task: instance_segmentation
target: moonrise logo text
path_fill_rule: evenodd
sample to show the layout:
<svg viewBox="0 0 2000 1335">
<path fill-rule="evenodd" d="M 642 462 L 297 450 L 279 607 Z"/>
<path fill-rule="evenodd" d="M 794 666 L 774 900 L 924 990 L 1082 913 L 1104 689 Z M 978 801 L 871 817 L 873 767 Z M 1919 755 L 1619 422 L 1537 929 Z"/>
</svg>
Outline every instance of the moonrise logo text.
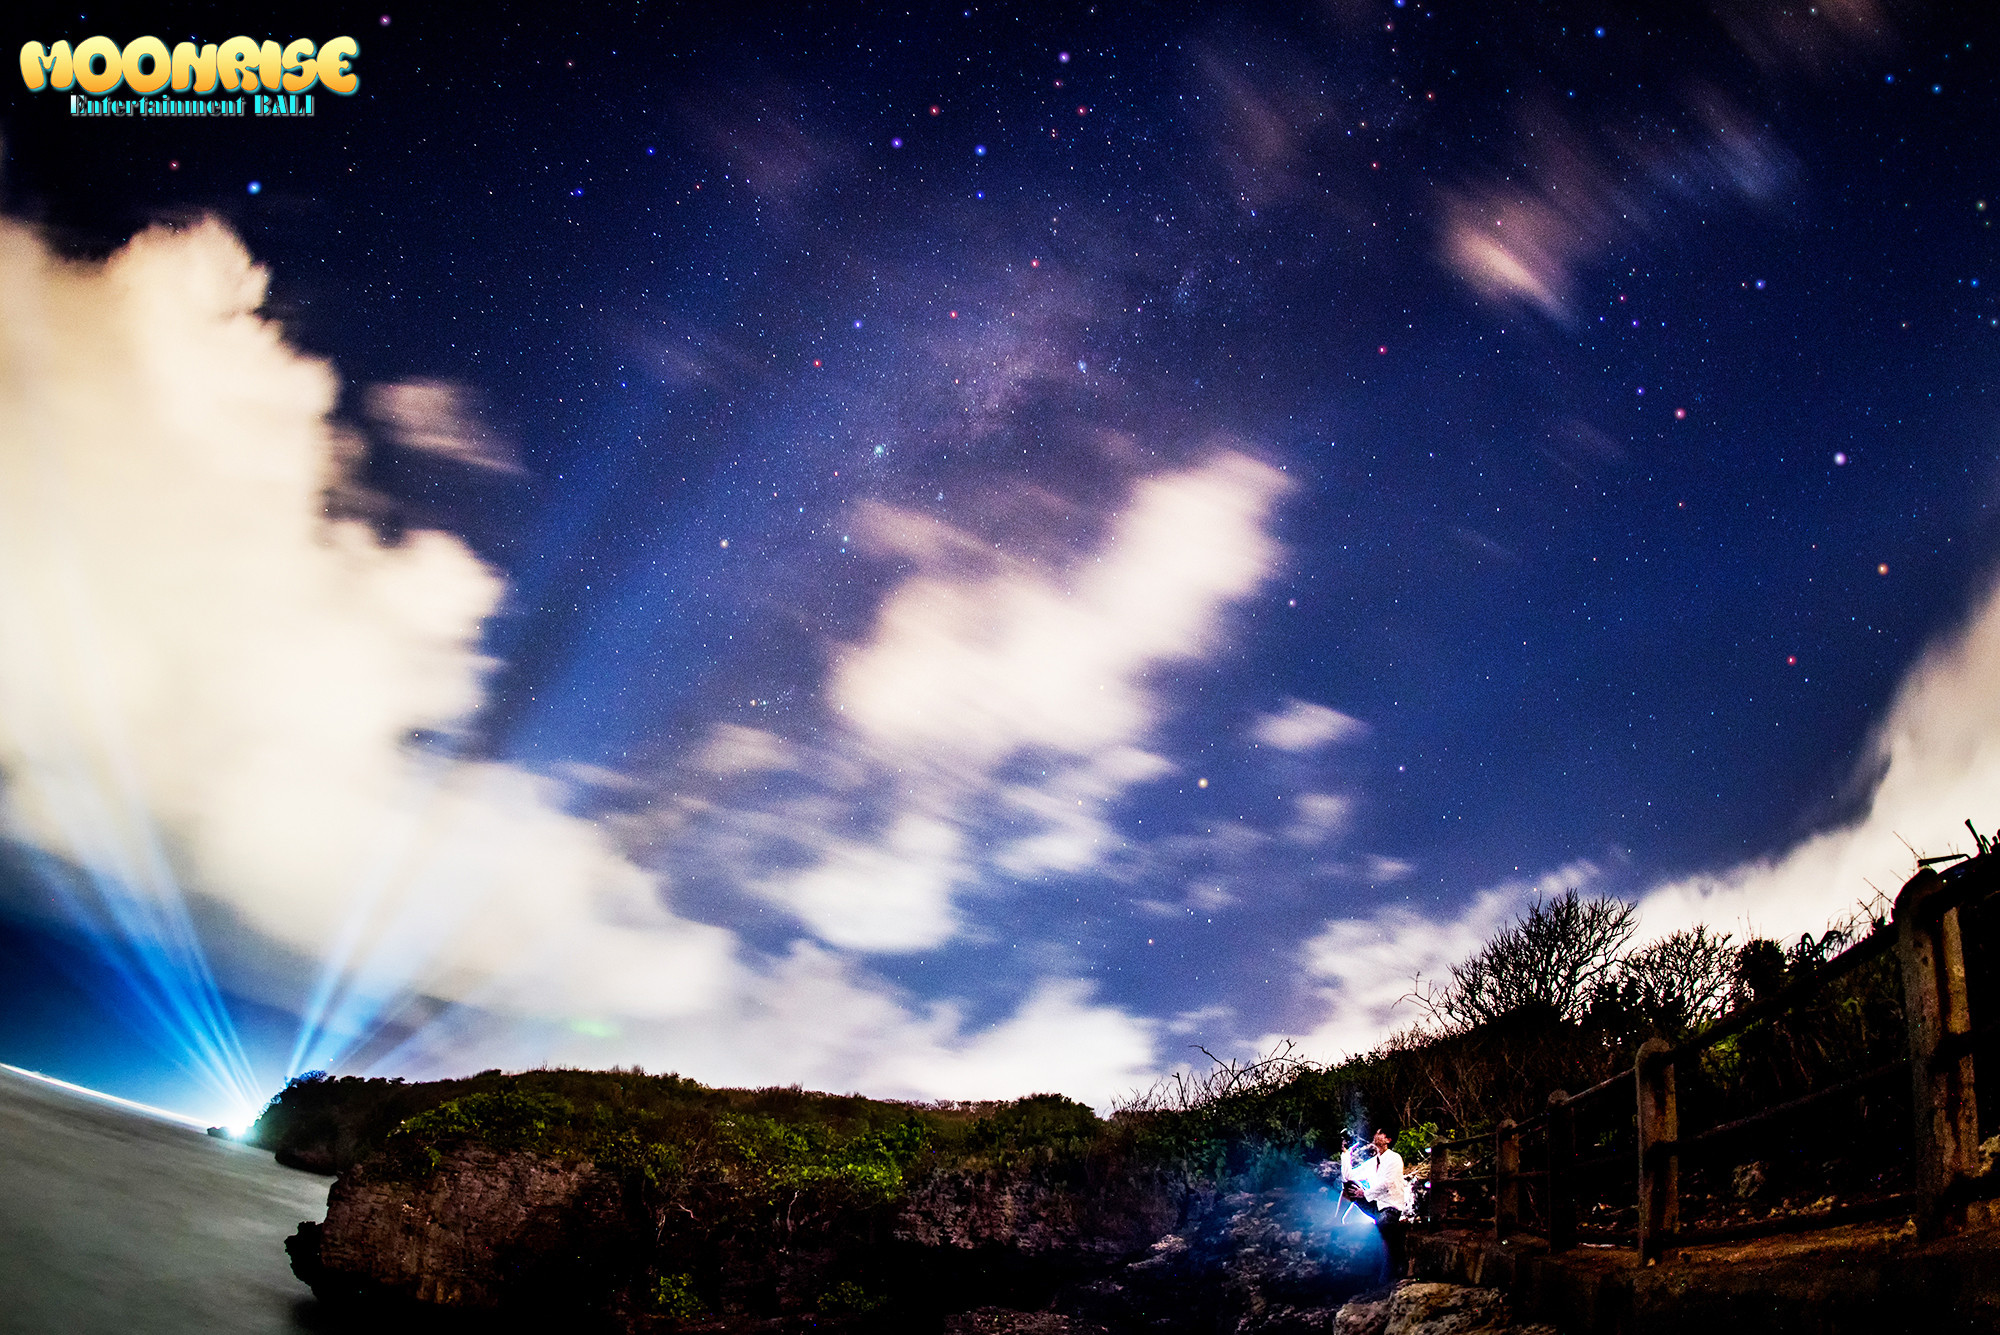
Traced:
<svg viewBox="0 0 2000 1335">
<path fill-rule="evenodd" d="M 47 46 L 35 40 L 22 45 L 20 71 L 29 91 L 81 89 L 69 98 L 69 114 L 84 116 L 312 116 L 315 112 L 312 90 L 317 87 L 340 96 L 353 95 L 360 83 L 352 65 L 360 53 L 356 39 L 340 35 L 321 44 L 301 37 L 288 43 L 237 36 L 217 45 L 184 41 L 170 49 L 159 37 L 141 36 L 124 45 L 99 34 L 74 45 L 64 39 Z M 137 96 L 122 98 L 111 96 L 122 88 Z"/>
</svg>

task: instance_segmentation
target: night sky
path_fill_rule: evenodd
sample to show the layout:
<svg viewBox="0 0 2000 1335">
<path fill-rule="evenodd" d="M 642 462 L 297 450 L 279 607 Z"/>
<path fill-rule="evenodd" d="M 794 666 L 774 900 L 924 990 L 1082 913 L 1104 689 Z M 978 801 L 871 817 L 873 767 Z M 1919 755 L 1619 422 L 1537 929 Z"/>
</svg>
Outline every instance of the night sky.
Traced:
<svg viewBox="0 0 2000 1335">
<path fill-rule="evenodd" d="M 557 1061 L 942 1098 L 1061 1090 L 1101 1103 L 1206 1048 L 1245 1055 L 1289 1035 L 1330 1060 L 1418 1017 L 1400 998 L 1534 898 L 1568 888 L 1638 900 L 1651 932 L 1702 919 L 1733 933 L 1817 930 L 1912 869 L 2000 819 L 1999 549 L 1997 48 L 1966 7 L 1724 0 L 1630 17 L 1617 7 L 1332 0 L 1305 6 L 487 6 L 476 20 L 313 5 L 222 16 L 170 4 L 7 19 L 6 41 L 356 37 L 356 95 L 317 94 L 312 118 L 90 119 L 8 69 L 0 113 L 2 488 L 0 746 L 7 825 L 0 1058 L 205 1110 L 312 1067 L 421 1076 Z"/>
</svg>

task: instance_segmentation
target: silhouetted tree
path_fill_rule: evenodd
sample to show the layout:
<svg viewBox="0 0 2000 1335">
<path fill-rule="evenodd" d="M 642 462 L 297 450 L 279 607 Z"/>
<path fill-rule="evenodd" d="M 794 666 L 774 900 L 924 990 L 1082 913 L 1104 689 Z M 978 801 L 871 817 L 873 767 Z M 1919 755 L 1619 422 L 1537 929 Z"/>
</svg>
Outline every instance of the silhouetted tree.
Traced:
<svg viewBox="0 0 2000 1335">
<path fill-rule="evenodd" d="M 1592 1016 L 1608 1028 L 1632 1032 L 1646 1030 L 1680 1035 L 1722 1014 L 1730 1002 L 1738 957 L 1728 933 L 1711 934 L 1704 925 L 1675 932 L 1622 957 L 1599 986 L 1592 1000 Z"/>
<path fill-rule="evenodd" d="M 1611 898 L 1582 899 L 1572 890 L 1552 899 L 1537 901 L 1521 919 L 1503 929 L 1469 959 L 1451 967 L 1452 982 L 1428 999 L 1433 1015 L 1452 1029 L 1467 1029 L 1492 1022 L 1527 1007 L 1539 1008 L 1562 1020 L 1580 1019 L 1597 989 L 1617 967 L 1620 952 L 1636 928 L 1636 907 Z"/>
<path fill-rule="evenodd" d="M 1789 970 L 1785 950 L 1778 942 L 1756 937 L 1745 944 L 1738 953 L 1733 968 L 1732 989 L 1734 1004 L 1743 1005 L 1774 995 L 1786 982 Z"/>
</svg>

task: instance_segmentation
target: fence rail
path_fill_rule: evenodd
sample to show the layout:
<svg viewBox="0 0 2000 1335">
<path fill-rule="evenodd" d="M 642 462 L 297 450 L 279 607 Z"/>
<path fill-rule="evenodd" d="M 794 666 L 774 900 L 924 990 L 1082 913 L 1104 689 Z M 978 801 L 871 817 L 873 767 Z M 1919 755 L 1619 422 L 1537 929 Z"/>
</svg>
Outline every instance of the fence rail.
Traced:
<svg viewBox="0 0 2000 1335">
<path fill-rule="evenodd" d="M 1568 1250 L 1586 1238 L 1635 1241 L 1642 1258 L 1652 1260 L 1682 1244 L 1756 1237 L 1910 1214 L 1926 1236 L 1961 1226 L 1969 1203 L 2000 1196 L 2000 1176 L 1981 1174 L 1975 1055 L 2000 1032 L 2000 1016 L 1974 1026 L 1960 912 L 2000 890 L 2000 848 L 1983 851 L 1942 873 L 1927 864 L 1900 889 L 1891 921 L 1782 990 L 1729 1013 L 1677 1046 L 1655 1038 L 1642 1045 L 1632 1066 L 1574 1095 L 1556 1091 L 1544 1112 L 1523 1122 L 1503 1121 L 1490 1132 L 1440 1141 L 1431 1146 L 1426 1213 L 1435 1220 L 1450 1218 L 1462 1191 L 1490 1190 L 1492 1224 L 1501 1237 L 1523 1229 L 1547 1235 L 1552 1251 Z M 1692 1229 L 1681 1228 L 1681 1167 L 1712 1159 L 1744 1133 L 1864 1094 L 1899 1077 L 1909 1082 L 1912 1115 L 1911 1188 L 1793 1215 Z M 1890 954 L 1898 961 L 1907 1034 L 1906 1052 L 1895 1060 L 1737 1118 L 1683 1134 L 1675 1073 L 1721 1042 L 1814 998 L 1833 982 Z M 1635 1226 L 1623 1231 L 1584 1226 L 1578 1218 L 1579 1179 L 1623 1161 L 1633 1172 Z M 1620 1094 L 1631 1099 L 1633 1146 L 1578 1156 L 1578 1110 Z M 1544 1167 L 1522 1167 L 1522 1142 L 1533 1135 L 1542 1138 Z M 1491 1165 L 1486 1171 L 1453 1173 L 1455 1155 L 1468 1167 L 1469 1151 Z M 1524 1209 L 1530 1194 L 1540 1194 L 1539 1208 Z"/>
</svg>

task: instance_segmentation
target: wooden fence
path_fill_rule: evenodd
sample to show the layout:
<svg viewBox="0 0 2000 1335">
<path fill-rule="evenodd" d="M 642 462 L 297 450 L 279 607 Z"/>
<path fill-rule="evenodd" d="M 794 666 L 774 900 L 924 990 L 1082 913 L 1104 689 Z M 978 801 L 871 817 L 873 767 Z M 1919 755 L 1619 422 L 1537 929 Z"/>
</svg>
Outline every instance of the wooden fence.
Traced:
<svg viewBox="0 0 2000 1335">
<path fill-rule="evenodd" d="M 1911 1217 L 1926 1237 L 1963 1225 L 1969 1205 L 2000 1195 L 2000 1173 L 1982 1173 L 1974 1058 L 2000 1030 L 1994 1018 L 1975 1024 L 1961 913 L 2000 889 L 2000 851 L 1982 843 L 1982 854 L 1941 872 L 1925 865 L 1899 892 L 1890 922 L 1774 995 L 1734 1010 L 1676 1046 L 1656 1037 L 1642 1044 L 1633 1067 L 1579 1093 L 1554 1092 L 1545 1112 L 1524 1122 L 1503 1121 L 1490 1133 L 1438 1142 L 1431 1149 L 1424 1217 L 1444 1223 L 1468 1195 L 1490 1205 L 1491 1224 L 1501 1238 L 1524 1231 L 1545 1236 L 1554 1252 L 1588 1241 L 1631 1243 L 1649 1261 L 1680 1245 L 1806 1230 L 1872 1218 Z M 1911 1116 L 1906 1187 L 1822 1210 L 1728 1225 L 1682 1229 L 1682 1171 L 1686 1165 L 1722 1162 L 1753 1132 L 1892 1087 L 1898 1079 L 1908 1082 Z M 1714 1045 L 1813 999 L 1832 982 L 1891 954 L 1899 967 L 1907 1051 L 1891 1061 L 1747 1115 L 1698 1130 L 1682 1126 L 1676 1076 Z M 1619 1196 L 1636 1215 L 1636 1227 L 1606 1230 L 1579 1226 L 1579 1188 Z M 1578 1119 L 1608 1127 L 1596 1152 L 1579 1154 Z M 1523 1143 L 1538 1147 L 1533 1168 L 1523 1166 Z"/>
</svg>

